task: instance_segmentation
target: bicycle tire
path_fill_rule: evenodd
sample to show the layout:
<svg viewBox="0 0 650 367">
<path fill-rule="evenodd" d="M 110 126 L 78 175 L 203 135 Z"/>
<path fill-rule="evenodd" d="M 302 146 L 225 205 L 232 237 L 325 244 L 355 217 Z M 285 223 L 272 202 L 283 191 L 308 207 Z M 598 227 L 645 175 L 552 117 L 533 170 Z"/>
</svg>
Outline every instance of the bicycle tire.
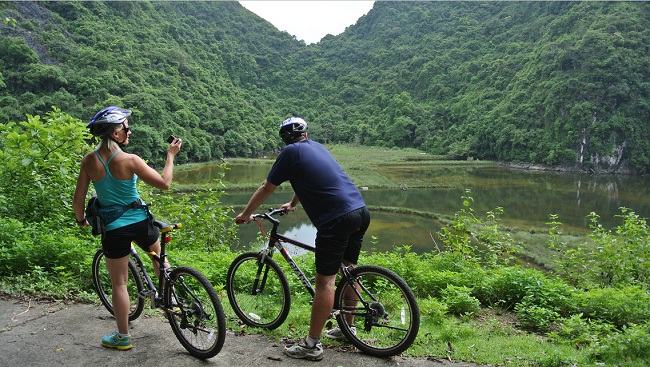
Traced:
<svg viewBox="0 0 650 367">
<path fill-rule="evenodd" d="M 259 263 L 260 253 L 252 252 L 240 254 L 231 264 L 227 274 L 226 285 L 229 301 L 234 311 L 243 323 L 249 326 L 274 330 L 283 323 L 289 314 L 291 299 L 288 281 L 278 264 L 269 257 L 265 257 L 263 265 Z"/>
<path fill-rule="evenodd" d="M 166 308 L 166 313 L 173 331 L 179 341 L 190 354 L 199 359 L 206 359 L 216 356 L 221 350 L 225 341 L 226 331 L 226 320 L 221 303 L 214 288 L 208 279 L 199 271 L 190 267 L 182 266 L 171 271 L 168 282 L 166 282 L 164 292 L 165 305 L 172 305 Z"/>
<path fill-rule="evenodd" d="M 112 303 L 112 289 L 110 277 L 107 268 L 104 254 L 102 249 L 98 249 L 94 256 L 92 266 L 92 272 L 93 284 L 101 302 L 110 313 L 114 316 L 114 311 Z M 130 300 L 130 304 L 128 320 L 132 321 L 138 318 L 141 314 L 145 306 L 145 299 L 139 297 L 139 292 L 144 289 L 143 284 L 131 259 L 129 259 L 128 268 L 129 266 L 129 276 L 127 282 L 127 288 Z"/>
<path fill-rule="evenodd" d="M 357 296 L 346 299 L 346 291 L 351 288 L 349 282 L 345 277 L 340 281 L 335 292 L 335 301 L 334 308 L 340 310 L 349 310 L 355 312 L 354 324 L 356 332 L 352 332 L 343 313 L 339 313 L 336 318 L 341 331 L 353 345 L 366 354 L 378 357 L 388 357 L 400 354 L 410 347 L 419 332 L 420 313 L 416 298 L 407 283 L 394 272 L 382 267 L 370 265 L 364 265 L 351 270 L 351 274 L 362 285 L 360 291 L 362 302 L 358 302 L 356 306 L 345 307 L 346 301 L 358 301 Z"/>
</svg>

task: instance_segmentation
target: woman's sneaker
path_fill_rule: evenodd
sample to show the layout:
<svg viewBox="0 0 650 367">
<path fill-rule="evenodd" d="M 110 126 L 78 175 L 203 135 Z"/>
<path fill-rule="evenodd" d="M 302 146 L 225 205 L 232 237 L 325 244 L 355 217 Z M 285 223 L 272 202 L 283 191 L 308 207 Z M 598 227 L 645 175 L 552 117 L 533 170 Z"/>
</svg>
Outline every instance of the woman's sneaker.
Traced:
<svg viewBox="0 0 650 367">
<path fill-rule="evenodd" d="M 127 350 L 132 348 L 131 340 L 131 336 L 120 337 L 117 331 L 112 334 L 104 336 L 102 338 L 102 346 L 109 348 L 112 348 L 120 350 Z"/>
<path fill-rule="evenodd" d="M 298 343 L 291 345 L 285 347 L 285 354 L 292 358 L 301 359 L 305 359 L 315 361 L 319 361 L 323 359 L 323 345 L 319 342 L 312 348 L 308 348 L 304 340 Z"/>
<path fill-rule="evenodd" d="M 324 334 L 326 337 L 337 340 L 347 340 L 347 337 L 342 333 L 341 328 L 337 326 L 332 329 L 325 331 Z M 356 328 L 357 327 L 350 325 L 349 329 L 350 329 L 351 333 L 356 336 Z"/>
</svg>

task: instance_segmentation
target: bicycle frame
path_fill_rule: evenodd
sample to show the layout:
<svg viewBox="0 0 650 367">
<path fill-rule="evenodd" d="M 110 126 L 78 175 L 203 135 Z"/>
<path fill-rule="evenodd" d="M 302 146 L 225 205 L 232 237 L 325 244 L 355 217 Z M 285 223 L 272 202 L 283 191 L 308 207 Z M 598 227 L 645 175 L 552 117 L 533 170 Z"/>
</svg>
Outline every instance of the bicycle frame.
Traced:
<svg viewBox="0 0 650 367">
<path fill-rule="evenodd" d="M 163 288 L 166 281 L 170 281 L 169 274 L 172 269 L 166 265 L 166 261 L 167 255 L 165 249 L 166 244 L 171 241 L 171 237 L 165 234 L 177 228 L 180 228 L 180 224 L 164 225 L 160 222 L 156 221 L 155 225 L 160 228 L 160 234 L 161 250 L 159 255 L 152 251 L 146 251 L 146 254 L 158 264 L 159 273 L 158 280 L 158 286 L 156 287 L 151 277 L 145 268 L 143 263 L 136 250 L 134 245 L 131 246 L 131 257 L 134 261 L 135 267 L 140 278 L 147 287 L 137 295 L 142 298 L 146 298 L 151 297 L 152 301 L 151 306 L 153 308 L 161 307 L 161 302 L 163 302 Z"/>
<path fill-rule="evenodd" d="M 162 309 L 177 339 L 190 354 L 200 359 L 210 358 L 218 354 L 223 346 L 226 332 L 226 320 L 218 295 L 208 278 L 196 269 L 188 266 L 176 266 L 172 268 L 167 262 L 166 246 L 171 240 L 169 232 L 177 228 L 181 228 L 181 224 L 169 224 L 159 221 L 154 221 L 154 225 L 160 229 L 160 254 L 150 251 L 145 251 L 151 260 L 158 279 L 157 283 L 150 275 L 149 266 L 145 266 L 135 246 L 131 246 L 128 262 L 128 279 L 127 288 L 130 303 L 128 315 L 129 322 L 137 319 L 142 313 L 149 297 L 151 301 L 151 309 Z M 110 273 L 107 269 L 105 252 L 101 248 L 96 251 L 92 264 L 93 283 L 103 304 L 111 314 L 116 315 L 112 301 L 113 295 Z"/>
<path fill-rule="evenodd" d="M 284 211 L 277 209 L 268 212 L 264 214 L 255 216 L 255 218 L 259 218 L 258 224 L 263 234 L 265 234 L 262 223 L 263 219 L 269 220 L 273 225 L 269 234 L 269 238 L 267 247 L 261 251 L 260 263 L 263 263 L 265 256 L 272 257 L 273 252 L 276 248 L 289 265 L 301 282 L 313 298 L 315 294 L 315 289 L 307 277 L 289 253 L 283 243 L 288 243 L 308 251 L 313 252 L 317 251 L 315 247 L 287 237 L 277 232 L 280 221 L 271 216 L 277 214 L 284 215 Z M 350 273 L 347 266 L 341 263 L 342 276 L 348 279 L 352 283 L 359 284 L 354 279 Z M 352 287 L 362 303 L 367 304 L 357 289 Z M 341 310 L 333 310 L 333 316 L 341 312 L 353 314 L 353 312 Z M 370 294 L 374 301 L 376 301 L 375 297 Z"/>
<path fill-rule="evenodd" d="M 342 334 L 356 347 L 368 354 L 380 357 L 388 357 L 396 355 L 407 349 L 414 341 L 419 328 L 420 313 L 415 296 L 406 282 L 394 272 L 384 267 L 373 265 L 348 265 L 340 263 L 341 278 L 335 288 L 333 297 L 334 301 L 330 316 L 335 318 Z M 264 238 L 265 245 L 260 251 L 248 251 L 236 257 L 229 267 L 226 284 L 229 300 L 233 310 L 245 325 L 273 330 L 282 325 L 289 315 L 292 295 L 286 272 L 294 272 L 312 297 L 312 302 L 316 294 L 315 289 L 311 282 L 300 268 L 285 246 L 289 244 L 310 252 L 316 252 L 316 246 L 306 244 L 278 233 L 280 221 L 272 216 L 285 214 L 282 209 L 269 209 L 267 213 L 253 214 L 252 219 L 256 221 Z M 272 258 L 276 249 L 293 271 L 286 270 Z M 265 228 L 265 219 L 272 223 L 272 228 Z"/>
</svg>

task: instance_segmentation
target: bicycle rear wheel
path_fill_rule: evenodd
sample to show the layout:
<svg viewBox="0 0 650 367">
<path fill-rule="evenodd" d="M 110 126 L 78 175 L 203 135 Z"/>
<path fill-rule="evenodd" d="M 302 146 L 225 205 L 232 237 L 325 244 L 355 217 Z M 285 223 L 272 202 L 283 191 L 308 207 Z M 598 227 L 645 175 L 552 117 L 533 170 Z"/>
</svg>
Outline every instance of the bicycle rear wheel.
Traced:
<svg viewBox="0 0 650 367">
<path fill-rule="evenodd" d="M 357 296 L 348 280 L 344 278 L 339 283 L 335 292 L 335 310 L 345 310 L 337 315 L 337 320 L 342 332 L 353 345 L 363 352 L 378 357 L 388 357 L 400 354 L 412 344 L 418 333 L 420 321 L 420 311 L 415 297 L 412 291 L 405 281 L 395 273 L 387 269 L 377 266 L 368 265 L 356 267 L 350 271 L 358 285 L 360 297 Z M 355 314 L 354 323 L 356 333 L 352 331 L 345 318 L 345 312 Z"/>
<path fill-rule="evenodd" d="M 167 305 L 167 316 L 175 335 L 186 350 L 192 355 L 200 359 L 208 359 L 218 354 L 222 348 L 225 340 L 226 330 L 226 321 L 222 306 L 215 290 L 209 280 L 196 269 L 188 267 L 178 267 L 170 273 L 169 280 L 165 285 L 165 305 Z"/>
<path fill-rule="evenodd" d="M 93 285 L 102 303 L 111 314 L 114 315 L 112 300 L 112 292 L 111 279 L 107 269 L 105 257 L 101 247 L 94 256 L 92 268 Z M 139 297 L 139 293 L 144 287 L 135 267 L 129 258 L 129 275 L 127 283 L 127 288 L 130 300 L 129 321 L 137 319 L 141 314 L 145 305 L 145 299 Z"/>
<path fill-rule="evenodd" d="M 255 252 L 248 252 L 238 256 L 232 263 L 227 274 L 226 286 L 230 303 L 235 313 L 246 325 L 270 329 L 274 329 L 280 326 L 285 320 L 289 312 L 291 299 L 287 279 L 277 263 L 269 257 L 265 257 L 264 262 L 259 262 L 260 254 Z"/>
</svg>

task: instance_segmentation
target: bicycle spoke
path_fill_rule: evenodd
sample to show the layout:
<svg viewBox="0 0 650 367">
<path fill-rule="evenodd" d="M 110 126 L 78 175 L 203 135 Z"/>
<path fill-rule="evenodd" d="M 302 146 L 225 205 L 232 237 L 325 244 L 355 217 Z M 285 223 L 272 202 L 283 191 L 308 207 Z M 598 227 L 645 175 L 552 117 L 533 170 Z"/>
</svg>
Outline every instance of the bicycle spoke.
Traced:
<svg viewBox="0 0 650 367">
<path fill-rule="evenodd" d="M 230 303 L 234 311 L 243 322 L 250 326 L 274 329 L 283 323 L 289 311 L 290 299 L 288 284 L 279 267 L 272 260 L 267 258 L 260 266 L 257 253 L 246 253 L 235 259 L 229 270 L 227 278 L 227 289 Z"/>
<path fill-rule="evenodd" d="M 362 266 L 353 270 L 358 286 L 354 287 L 344 279 L 337 289 L 335 297 L 335 307 L 341 310 L 337 318 L 343 331 L 353 344 L 366 353 L 378 356 L 389 356 L 401 353 L 411 345 L 417 334 L 419 327 L 419 310 L 415 298 L 407 284 L 393 272 L 379 267 L 371 266 Z M 351 331 L 345 316 L 354 315 L 355 334 Z"/>
<path fill-rule="evenodd" d="M 225 317 L 215 291 L 209 282 L 200 272 L 188 267 L 180 267 L 171 272 L 169 283 L 165 286 L 166 302 L 168 307 L 167 313 L 173 330 L 179 340 L 192 355 L 202 359 L 209 358 L 215 355 L 221 350 L 225 337 Z"/>
</svg>

